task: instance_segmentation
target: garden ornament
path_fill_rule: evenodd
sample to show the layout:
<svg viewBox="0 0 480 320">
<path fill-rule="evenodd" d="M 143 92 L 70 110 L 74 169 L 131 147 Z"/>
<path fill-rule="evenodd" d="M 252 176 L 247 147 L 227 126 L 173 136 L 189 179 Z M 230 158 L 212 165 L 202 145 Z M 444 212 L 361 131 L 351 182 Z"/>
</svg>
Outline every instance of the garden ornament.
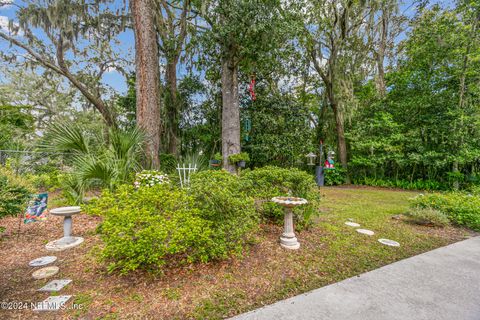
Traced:
<svg viewBox="0 0 480 320">
<path fill-rule="evenodd" d="M 329 151 L 327 155 L 327 159 L 324 164 L 325 169 L 335 169 L 334 161 L 333 159 L 335 155 L 335 152 L 333 151 Z"/>
<path fill-rule="evenodd" d="M 60 239 L 52 241 L 46 244 L 46 249 L 50 251 L 61 251 L 81 244 L 85 240 L 81 237 L 77 237 L 71 236 L 72 226 L 72 215 L 80 213 L 80 206 L 72 206 L 70 207 L 61 207 L 50 210 L 50 214 L 64 217 L 63 230 L 64 228 L 64 236 Z"/>
<path fill-rule="evenodd" d="M 288 196 L 286 197 L 276 197 L 272 198 L 272 201 L 284 207 L 285 208 L 284 225 L 284 231 L 280 239 L 280 243 L 283 248 L 295 250 L 299 248 L 300 244 L 297 239 L 294 232 L 293 217 L 293 213 L 292 209 L 297 206 L 309 203 L 306 199 Z"/>
<path fill-rule="evenodd" d="M 307 165 L 311 166 L 315 165 L 315 158 L 317 157 L 314 153 L 311 152 L 305 156 L 308 158 L 308 162 Z"/>
</svg>

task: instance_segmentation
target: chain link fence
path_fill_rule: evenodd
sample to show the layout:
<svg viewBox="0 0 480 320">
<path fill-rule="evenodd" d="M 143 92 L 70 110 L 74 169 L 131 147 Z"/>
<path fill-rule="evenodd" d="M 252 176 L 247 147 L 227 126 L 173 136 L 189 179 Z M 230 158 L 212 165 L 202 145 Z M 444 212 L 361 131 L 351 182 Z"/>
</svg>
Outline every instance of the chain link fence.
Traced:
<svg viewBox="0 0 480 320">
<path fill-rule="evenodd" d="M 41 151 L 25 150 L 0 150 L 0 165 L 5 166 L 7 165 L 17 173 L 22 174 L 28 173 L 35 174 L 47 173 L 54 171 L 68 171 L 69 167 L 66 163 L 66 159 L 67 153 Z"/>
</svg>

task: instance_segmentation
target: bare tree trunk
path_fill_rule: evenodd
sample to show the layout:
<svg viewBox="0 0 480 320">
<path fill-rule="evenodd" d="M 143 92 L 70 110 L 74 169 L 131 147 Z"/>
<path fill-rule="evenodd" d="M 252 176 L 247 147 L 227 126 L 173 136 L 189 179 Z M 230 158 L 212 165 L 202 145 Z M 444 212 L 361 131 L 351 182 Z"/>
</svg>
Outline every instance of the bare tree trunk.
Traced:
<svg viewBox="0 0 480 320">
<path fill-rule="evenodd" d="M 350 184 L 350 178 L 347 169 L 348 163 L 347 150 L 344 129 L 344 121 L 343 112 L 340 108 L 336 99 L 333 86 L 333 82 L 329 81 L 325 83 L 326 87 L 327 97 L 331 108 L 334 114 L 335 120 L 337 141 L 338 155 L 339 161 L 342 167 L 342 168 L 346 170 L 346 182 Z"/>
<path fill-rule="evenodd" d="M 222 84 L 222 150 L 223 168 L 232 173 L 236 173 L 236 169 L 235 164 L 230 164 L 228 160 L 228 155 L 239 153 L 240 151 L 240 119 L 239 102 L 238 89 L 237 68 L 232 57 L 227 57 L 222 60 L 221 80 Z"/>
<path fill-rule="evenodd" d="M 167 113 L 168 145 L 168 152 L 171 154 L 178 155 L 178 137 L 179 115 L 179 109 L 177 95 L 177 75 L 176 70 L 177 64 L 177 60 L 173 59 L 173 61 L 167 60 L 166 79 L 168 90 L 168 98 L 166 102 Z"/>
<path fill-rule="evenodd" d="M 344 132 L 343 114 L 341 110 L 339 110 L 339 106 L 335 103 L 331 105 L 331 106 L 334 113 L 336 126 L 337 142 L 338 148 L 338 152 L 339 160 L 343 168 L 346 169 L 348 161 L 347 160 L 347 153 L 346 142 Z"/>
<path fill-rule="evenodd" d="M 159 66 L 157 40 L 153 14 L 153 3 L 149 0 L 131 0 L 130 4 L 133 21 L 135 39 L 136 69 L 137 124 L 146 133 L 146 141 L 145 150 L 148 162 L 154 168 L 159 168 L 160 122 Z"/>
<path fill-rule="evenodd" d="M 452 172 L 457 173 L 459 172 L 459 164 L 457 160 L 454 160 L 452 167 Z M 454 190 L 459 190 L 460 184 L 456 176 L 455 179 L 453 182 L 453 186 Z"/>
<path fill-rule="evenodd" d="M 376 55 L 377 69 L 377 74 L 376 81 L 377 91 L 381 97 L 384 97 L 386 93 L 385 75 L 384 68 L 384 61 L 386 48 L 387 44 L 387 40 L 389 20 L 389 13 L 387 8 L 382 8 L 381 27 L 381 32 L 379 45 L 378 50 Z"/>
</svg>

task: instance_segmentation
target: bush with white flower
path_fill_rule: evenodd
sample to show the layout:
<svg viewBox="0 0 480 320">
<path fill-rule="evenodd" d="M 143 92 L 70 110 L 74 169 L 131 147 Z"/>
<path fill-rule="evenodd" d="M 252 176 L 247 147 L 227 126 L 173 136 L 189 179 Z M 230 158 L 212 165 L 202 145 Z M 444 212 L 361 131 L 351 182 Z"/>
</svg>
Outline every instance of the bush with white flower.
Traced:
<svg viewBox="0 0 480 320">
<path fill-rule="evenodd" d="M 169 176 L 160 171 L 150 170 L 144 170 L 139 173 L 136 174 L 135 180 L 134 184 L 135 188 L 144 187 L 150 187 L 155 185 L 162 184 L 170 183 Z"/>
</svg>

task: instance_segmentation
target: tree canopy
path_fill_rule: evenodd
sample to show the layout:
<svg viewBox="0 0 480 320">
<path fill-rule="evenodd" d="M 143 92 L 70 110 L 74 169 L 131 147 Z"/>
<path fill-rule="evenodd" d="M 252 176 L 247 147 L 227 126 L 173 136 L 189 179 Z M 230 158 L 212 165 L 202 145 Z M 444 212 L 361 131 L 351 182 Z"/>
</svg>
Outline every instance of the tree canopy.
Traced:
<svg viewBox="0 0 480 320">
<path fill-rule="evenodd" d="M 307 153 L 315 152 L 320 160 L 319 142 L 324 141 L 324 152 L 335 150 L 341 164 L 353 182 L 377 179 L 415 181 L 430 180 L 456 187 L 477 177 L 480 154 L 479 114 L 480 110 L 480 3 L 475 0 L 460 0 L 448 6 L 419 2 L 402 3 L 391 0 L 354 1 L 194 0 L 69 1 L 23 1 L 13 7 L 9 26 L 0 30 L 2 85 L 0 99 L 5 117 L 2 121 L 2 137 L 19 136 L 25 145 L 35 146 L 43 133 L 48 133 L 50 124 L 70 119 L 108 136 L 100 118 L 107 127 L 131 130 L 137 126 L 143 130 L 146 138 L 144 166 L 161 166 L 159 154 L 170 154 L 178 158 L 197 153 L 213 158 L 215 153 L 221 153 L 225 169 L 235 172 L 235 166 L 228 161 L 229 156 L 243 151 L 250 154 L 250 166 L 276 165 L 305 167 Z M 111 72 L 116 78 L 113 85 L 105 80 Z M 119 89 L 118 82 L 125 82 L 126 91 Z"/>
</svg>

